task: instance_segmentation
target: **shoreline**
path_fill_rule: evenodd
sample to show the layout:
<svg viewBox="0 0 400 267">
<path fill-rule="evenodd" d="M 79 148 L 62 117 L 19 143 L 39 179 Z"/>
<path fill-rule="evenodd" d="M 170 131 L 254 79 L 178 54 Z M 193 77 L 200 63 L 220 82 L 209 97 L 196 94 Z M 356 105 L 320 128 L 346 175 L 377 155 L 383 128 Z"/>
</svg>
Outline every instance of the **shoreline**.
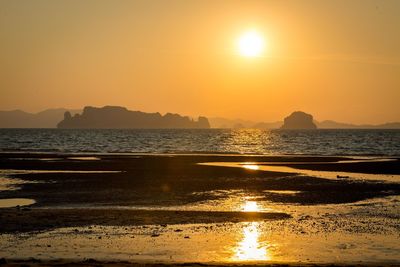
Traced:
<svg viewBox="0 0 400 267">
<path fill-rule="evenodd" d="M 4 156 L 5 155 L 11 156 L 20 154 L 21 155 L 38 155 L 61 156 L 78 156 L 82 155 L 89 156 L 135 156 L 200 156 L 230 156 L 234 157 L 238 156 L 249 157 L 312 157 L 337 158 L 351 158 L 355 159 L 357 158 L 361 159 L 378 158 L 400 158 L 400 155 L 374 154 L 288 154 L 271 154 L 251 153 L 229 152 L 203 151 L 191 152 L 159 152 L 80 152 L 42 151 L 34 151 L 24 150 L 22 151 L 0 151 L 0 155 Z"/>
</svg>

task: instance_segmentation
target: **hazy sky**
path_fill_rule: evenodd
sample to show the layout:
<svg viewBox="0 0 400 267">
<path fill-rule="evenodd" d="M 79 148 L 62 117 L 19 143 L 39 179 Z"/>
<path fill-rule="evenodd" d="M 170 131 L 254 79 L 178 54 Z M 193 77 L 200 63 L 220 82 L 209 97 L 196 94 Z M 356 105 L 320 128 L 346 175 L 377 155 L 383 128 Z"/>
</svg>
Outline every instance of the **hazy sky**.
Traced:
<svg viewBox="0 0 400 267">
<path fill-rule="evenodd" d="M 311 113 L 318 120 L 328 119 L 356 123 L 377 123 L 400 120 L 400 1 L 337 0 L 333 1 L 283 1 L 161 0 L 157 1 L 111 0 L 107 1 L 95 0 L 0 0 L 0 110 L 20 109 L 34 111 L 56 107 L 79 108 L 86 106 L 121 105 L 133 110 L 171 112 L 195 116 L 202 115 L 270 121 L 280 120 L 294 110 L 301 110 Z M 264 37 L 266 46 L 261 57 L 248 58 L 237 53 L 238 37 L 249 30 L 255 30 Z"/>
</svg>

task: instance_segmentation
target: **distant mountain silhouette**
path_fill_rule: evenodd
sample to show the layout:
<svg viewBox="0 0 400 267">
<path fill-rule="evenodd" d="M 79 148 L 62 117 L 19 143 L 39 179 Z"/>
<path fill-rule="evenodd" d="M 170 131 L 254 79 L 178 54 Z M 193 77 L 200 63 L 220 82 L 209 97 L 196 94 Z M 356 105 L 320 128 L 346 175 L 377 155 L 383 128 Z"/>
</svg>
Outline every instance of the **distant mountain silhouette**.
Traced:
<svg viewBox="0 0 400 267">
<path fill-rule="evenodd" d="M 141 128 L 211 128 L 207 118 L 203 117 L 199 117 L 197 122 L 186 116 L 182 116 L 178 114 L 167 113 L 163 116 L 159 113 L 148 113 L 137 111 L 130 111 L 124 107 L 114 106 L 106 106 L 101 108 L 91 107 L 85 107 L 82 114 L 75 114 L 73 117 L 69 112 L 65 112 L 64 119 L 56 126 L 59 128 L 63 128 L 76 129 L 81 128 L 104 129 Z"/>
<path fill-rule="evenodd" d="M 7 111 L 0 111 L 0 128 L 55 128 L 58 122 L 62 120 L 65 112 L 68 111 L 73 114 L 80 112 L 82 110 L 70 110 L 63 108 L 57 109 L 48 109 L 38 113 L 30 113 L 19 110 Z"/>
<path fill-rule="evenodd" d="M 231 128 L 235 129 L 240 128 L 270 129 L 278 129 L 282 127 L 284 121 L 270 122 L 256 122 L 248 120 L 236 119 L 230 119 L 218 117 L 214 117 L 209 119 L 212 128 Z M 394 122 L 375 125 L 369 124 L 365 124 L 361 125 L 346 123 L 337 122 L 332 120 L 325 120 L 320 122 L 313 120 L 314 124 L 320 129 L 400 129 L 400 122 Z"/>
<path fill-rule="evenodd" d="M 276 129 L 280 128 L 283 124 L 283 122 L 282 121 L 278 121 L 276 122 L 264 122 L 256 123 L 253 127 L 253 128 L 262 129 Z"/>
<path fill-rule="evenodd" d="M 337 122 L 330 120 L 326 120 L 324 121 L 319 122 L 315 122 L 318 126 L 319 128 L 332 129 L 336 129 L 340 128 L 345 129 L 357 128 L 359 126 L 347 123 L 343 123 Z"/>
<path fill-rule="evenodd" d="M 241 126 L 245 128 L 252 128 L 255 123 L 255 122 L 249 120 L 235 119 L 229 119 L 218 117 L 212 117 L 214 118 L 209 118 L 209 122 L 210 122 L 212 128 L 237 128 L 237 126 Z"/>
<path fill-rule="evenodd" d="M 36 113 L 29 113 L 21 110 L 5 111 L 0 111 L 0 128 L 56 128 L 58 123 L 63 120 L 64 114 L 68 110 L 73 118 L 75 114 L 83 112 L 80 110 L 74 110 L 62 108 L 56 109 L 49 109 Z M 241 128 L 274 129 L 278 129 L 283 125 L 283 121 L 271 122 L 258 122 L 249 120 L 235 119 L 229 119 L 218 117 L 208 119 L 210 123 L 203 122 L 206 129 L 207 124 L 211 124 L 211 128 Z M 320 129 L 400 129 L 400 122 L 393 122 L 375 125 L 369 124 L 364 124 L 360 125 L 347 123 L 338 122 L 331 120 L 326 120 L 319 122 L 314 120 L 314 124 Z M 171 117 L 172 113 L 166 117 Z"/>
<path fill-rule="evenodd" d="M 318 128 L 329 129 L 400 129 L 400 122 L 394 122 L 375 125 L 368 124 L 358 125 L 353 124 L 336 122 L 331 120 L 326 120 L 321 122 L 317 122 L 317 124 Z"/>
<path fill-rule="evenodd" d="M 315 129 L 318 127 L 314 124 L 313 120 L 313 116 L 304 112 L 300 111 L 296 111 L 284 119 L 284 123 L 281 128 L 282 129 Z"/>
<path fill-rule="evenodd" d="M 230 119 L 218 117 L 213 117 L 215 118 L 209 118 L 210 123 L 212 128 L 236 128 L 234 129 L 243 128 L 248 128 L 267 129 L 275 129 L 280 128 L 283 123 L 284 122 L 257 122 L 249 120 L 237 119 Z"/>
</svg>

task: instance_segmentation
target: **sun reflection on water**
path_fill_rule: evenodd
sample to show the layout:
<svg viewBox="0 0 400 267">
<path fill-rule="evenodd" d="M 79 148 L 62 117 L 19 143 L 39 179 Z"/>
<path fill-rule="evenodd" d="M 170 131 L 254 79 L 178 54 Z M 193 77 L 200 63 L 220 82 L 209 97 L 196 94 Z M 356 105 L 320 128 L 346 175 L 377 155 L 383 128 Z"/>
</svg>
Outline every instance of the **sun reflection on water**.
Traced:
<svg viewBox="0 0 400 267">
<path fill-rule="evenodd" d="M 244 202 L 242 210 L 245 212 L 259 212 L 260 210 L 260 209 L 257 202 L 255 201 L 245 201 L 245 204 Z"/>
<path fill-rule="evenodd" d="M 246 163 L 241 166 L 244 168 L 250 170 L 258 170 L 259 168 L 259 166 L 253 163 Z"/>
<path fill-rule="evenodd" d="M 259 222 L 249 222 L 243 229 L 243 236 L 241 240 L 234 249 L 235 253 L 232 259 L 234 261 L 241 261 L 266 260 L 270 260 L 270 256 L 268 253 L 267 248 L 263 246 L 260 242 L 260 237 Z"/>
</svg>

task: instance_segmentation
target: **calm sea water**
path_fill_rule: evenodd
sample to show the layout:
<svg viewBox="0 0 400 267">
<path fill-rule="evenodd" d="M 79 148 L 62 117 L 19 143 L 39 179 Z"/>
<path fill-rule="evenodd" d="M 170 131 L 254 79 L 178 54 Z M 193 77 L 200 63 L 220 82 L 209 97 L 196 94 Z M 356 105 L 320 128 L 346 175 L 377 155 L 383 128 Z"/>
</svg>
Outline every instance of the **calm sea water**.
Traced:
<svg viewBox="0 0 400 267">
<path fill-rule="evenodd" d="M 214 129 L 194 130 L 190 129 L 128 130 L 71 130 L 49 129 L 0 129 L 0 151 L 27 152 L 33 152 L 116 153 L 224 153 L 265 154 L 269 155 L 284 154 L 329 155 L 367 155 L 400 156 L 400 130 L 284 130 L 230 129 Z"/>
</svg>

